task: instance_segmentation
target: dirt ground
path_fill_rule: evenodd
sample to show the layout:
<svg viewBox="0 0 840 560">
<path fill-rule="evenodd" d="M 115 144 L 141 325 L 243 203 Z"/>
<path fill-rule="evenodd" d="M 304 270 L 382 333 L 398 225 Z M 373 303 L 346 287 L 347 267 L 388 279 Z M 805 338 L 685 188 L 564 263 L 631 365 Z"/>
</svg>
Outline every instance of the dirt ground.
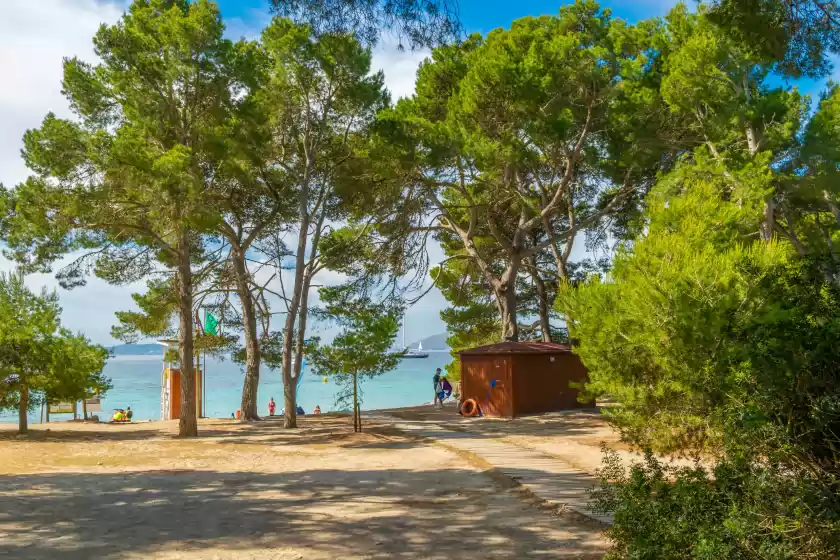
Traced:
<svg viewBox="0 0 840 560">
<path fill-rule="evenodd" d="M 263 559 L 392 558 L 600 558 L 607 547 L 599 527 L 541 508 L 480 464 L 433 444 L 404 436 L 388 428 L 369 426 L 365 434 L 353 434 L 350 418 L 330 416 L 302 418 L 302 429 L 287 432 L 276 421 L 242 425 L 231 420 L 201 420 L 199 439 L 177 440 L 175 421 L 127 425 L 60 423 L 33 426 L 28 437 L 16 436 L 14 425 L 0 425 L 0 558 L 258 558 Z"/>
</svg>

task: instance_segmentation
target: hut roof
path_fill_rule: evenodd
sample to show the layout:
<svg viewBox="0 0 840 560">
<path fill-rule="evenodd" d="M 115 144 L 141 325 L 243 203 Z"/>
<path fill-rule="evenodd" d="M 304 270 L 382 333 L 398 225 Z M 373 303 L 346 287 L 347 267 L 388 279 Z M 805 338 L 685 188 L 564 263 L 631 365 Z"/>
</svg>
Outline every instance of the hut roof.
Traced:
<svg viewBox="0 0 840 560">
<path fill-rule="evenodd" d="M 570 345 L 557 343 L 536 341 L 532 342 L 518 342 L 506 341 L 500 343 L 463 350 L 458 353 L 461 355 L 493 355 L 516 354 L 548 354 L 571 353 Z"/>
</svg>

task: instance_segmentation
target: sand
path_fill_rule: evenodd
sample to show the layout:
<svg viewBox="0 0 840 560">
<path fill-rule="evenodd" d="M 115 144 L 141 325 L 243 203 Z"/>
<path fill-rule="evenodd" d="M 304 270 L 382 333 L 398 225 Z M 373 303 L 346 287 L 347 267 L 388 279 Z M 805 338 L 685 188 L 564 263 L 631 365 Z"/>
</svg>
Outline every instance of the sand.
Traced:
<svg viewBox="0 0 840 560">
<path fill-rule="evenodd" d="M 300 430 L 284 431 L 278 421 L 242 425 L 232 420 L 201 420 L 199 439 L 177 440 L 175 421 L 120 425 L 61 423 L 33 426 L 29 437 L 16 436 L 14 425 L 0 425 L 0 556 L 14 558 L 301 558 L 601 558 L 607 546 L 599 526 L 560 515 L 534 503 L 481 464 L 432 443 L 405 436 L 385 426 L 372 427 L 364 434 L 353 434 L 350 418 L 331 416 L 302 418 Z"/>
</svg>

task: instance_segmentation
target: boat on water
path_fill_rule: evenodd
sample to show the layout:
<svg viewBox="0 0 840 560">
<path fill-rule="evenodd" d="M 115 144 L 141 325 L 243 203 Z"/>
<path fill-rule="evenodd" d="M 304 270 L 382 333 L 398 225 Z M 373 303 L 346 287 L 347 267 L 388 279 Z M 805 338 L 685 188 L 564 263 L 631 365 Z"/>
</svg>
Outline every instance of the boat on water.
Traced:
<svg viewBox="0 0 840 560">
<path fill-rule="evenodd" d="M 403 352 L 402 358 L 413 359 L 417 359 L 428 358 L 429 354 L 422 351 L 422 341 L 418 343 L 418 350 L 409 349 L 406 344 L 406 331 L 405 318 L 403 318 Z"/>
<path fill-rule="evenodd" d="M 415 358 L 413 359 L 422 358 L 428 358 L 429 354 L 422 351 L 422 342 L 419 342 L 417 350 L 410 349 L 406 349 L 405 354 L 401 357 L 406 358 Z"/>
</svg>

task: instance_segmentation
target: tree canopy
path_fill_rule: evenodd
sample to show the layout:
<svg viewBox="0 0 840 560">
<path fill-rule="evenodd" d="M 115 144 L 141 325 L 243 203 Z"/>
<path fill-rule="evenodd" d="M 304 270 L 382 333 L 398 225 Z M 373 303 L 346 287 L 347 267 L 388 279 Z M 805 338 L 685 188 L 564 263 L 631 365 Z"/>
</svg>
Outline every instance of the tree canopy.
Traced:
<svg viewBox="0 0 840 560">
<path fill-rule="evenodd" d="M 193 356 L 193 266 L 201 262 L 205 246 L 201 233 L 220 219 L 216 198 L 217 167 L 226 156 L 223 149 L 230 130 L 231 106 L 244 85 L 237 71 L 238 51 L 231 42 L 222 38 L 224 28 L 217 7 L 206 0 L 136 0 L 116 25 L 100 27 L 94 39 L 95 52 L 102 62 L 96 66 L 75 58 L 64 60 L 63 89 L 77 120 L 63 120 L 49 113 L 40 128 L 25 133 L 23 156 L 34 176 L 5 196 L 4 234 L 14 257 L 31 269 L 47 269 L 54 260 L 68 252 L 81 249 L 85 254 L 57 274 L 65 286 L 84 284 L 84 275 L 91 270 L 112 283 L 128 283 L 165 270 L 173 277 L 180 318 L 180 355 Z M 192 361 L 183 361 L 181 435 L 194 436 L 197 432 Z"/>
<path fill-rule="evenodd" d="M 371 164 L 358 173 L 373 186 L 361 195 L 367 207 L 384 208 L 377 232 L 390 238 L 392 251 L 403 258 L 423 248 L 430 233 L 443 243 L 450 260 L 467 259 L 470 273 L 481 277 L 494 295 L 502 338 L 518 338 L 517 278 L 526 260 L 543 250 L 554 250 L 558 277 L 567 273 L 567 251 L 575 234 L 621 208 L 632 207 L 660 164 L 664 143 L 650 133 L 667 125 L 661 116 L 655 76 L 655 54 L 650 45 L 657 33 L 657 25 L 629 26 L 589 1 L 563 7 L 557 17 L 524 18 L 513 23 L 510 30 L 495 30 L 485 38 L 475 35 L 459 44 L 436 48 L 419 69 L 415 95 L 380 114 L 377 124 L 377 137 L 370 149 Z"/>
<path fill-rule="evenodd" d="M 714 10 L 692 14 L 680 5 L 664 19 L 660 94 L 669 114 L 678 119 L 685 145 L 672 169 L 658 177 L 642 212 L 619 245 L 608 272 L 560 290 L 557 306 L 569 320 L 570 335 L 581 342 L 575 349 L 588 369 L 587 398 L 608 395 L 619 405 L 605 412 L 626 442 L 645 450 L 687 454 L 707 460 L 692 470 L 665 465 L 651 454 L 627 473 L 614 456 L 608 460 L 595 499 L 601 509 L 615 513 L 613 557 L 828 558 L 838 546 L 837 395 L 834 348 L 838 295 L 836 243 L 840 235 L 834 180 L 837 172 L 836 87 L 830 83 L 812 114 L 809 99 L 793 88 L 779 87 L 774 75 L 785 62 L 718 24 Z M 687 521 L 679 527 L 670 521 L 676 517 Z"/>
<path fill-rule="evenodd" d="M 0 409 L 17 409 L 19 414 L 19 432 L 26 433 L 28 428 L 27 415 L 37 404 L 49 401 L 64 400 L 74 401 L 85 398 L 94 392 L 105 393 L 110 387 L 110 381 L 101 374 L 109 353 L 104 347 L 93 344 L 81 334 L 75 335 L 60 326 L 60 310 L 57 294 L 44 290 L 38 295 L 25 286 L 23 273 L 10 273 L 0 273 L 0 313 L 3 317 L 0 327 Z"/>
<path fill-rule="evenodd" d="M 395 35 L 399 42 L 399 48 L 404 48 L 404 41 L 412 49 L 428 47 L 458 39 L 462 30 L 456 0 L 385 0 L 272 0 L 271 4 L 278 14 L 309 25 L 317 35 L 342 34 L 350 33 L 365 44 L 376 44 L 386 32 Z"/>
<path fill-rule="evenodd" d="M 830 66 L 829 56 L 840 54 L 840 5 L 834 0 L 716 0 L 711 3 L 710 19 L 742 43 L 749 46 L 764 57 L 776 61 L 778 69 L 787 74 L 818 76 L 824 75 Z"/>
<path fill-rule="evenodd" d="M 320 292 L 325 304 L 323 313 L 342 328 L 329 345 L 324 346 L 316 339 L 311 341 L 307 349 L 308 360 L 319 374 L 334 376 L 341 387 L 336 403 L 339 407 L 352 404 L 355 428 L 361 430 L 359 380 L 370 379 L 394 369 L 402 355 L 391 351 L 398 329 L 401 310 L 365 299 L 348 299 L 347 290 L 340 288 L 324 288 Z"/>
</svg>

